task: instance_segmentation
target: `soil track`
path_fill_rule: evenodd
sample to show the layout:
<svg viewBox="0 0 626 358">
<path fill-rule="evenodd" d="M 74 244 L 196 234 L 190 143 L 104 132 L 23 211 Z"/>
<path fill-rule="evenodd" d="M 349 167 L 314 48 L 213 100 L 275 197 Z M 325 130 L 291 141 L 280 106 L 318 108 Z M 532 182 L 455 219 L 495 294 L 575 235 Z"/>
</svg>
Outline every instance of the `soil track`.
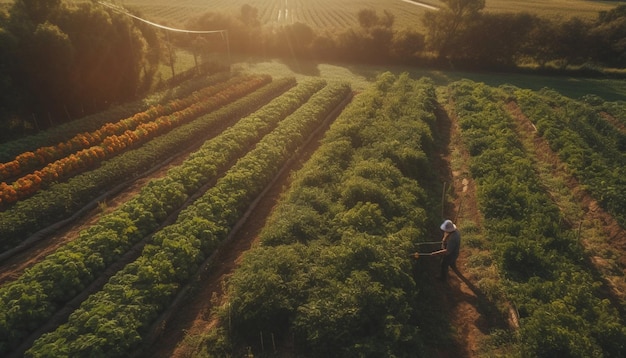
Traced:
<svg viewBox="0 0 626 358">
<path fill-rule="evenodd" d="M 0 285 L 4 284 L 18 278 L 24 270 L 42 260 L 48 255 L 67 243 L 76 239 L 81 231 L 96 223 L 103 215 L 112 212 L 135 195 L 148 181 L 164 176 L 171 167 L 178 165 L 186 158 L 189 153 L 178 155 L 174 160 L 149 175 L 136 180 L 120 193 L 90 211 L 71 225 L 57 232 L 50 237 L 35 244 L 26 250 L 19 253 L 4 261 L 0 267 Z"/>
<path fill-rule="evenodd" d="M 435 285 L 440 300 L 433 303 L 433 308 L 445 315 L 449 321 L 452 328 L 451 341 L 446 345 L 433 347 L 439 357 L 474 357 L 480 354 L 481 343 L 494 328 L 508 328 L 515 325 L 507 322 L 498 314 L 495 306 L 477 286 L 477 278 L 464 270 L 471 254 L 468 249 L 464 249 L 462 240 L 462 248 L 457 263 L 457 270 L 450 274 L 447 282 L 441 282 L 433 278 L 439 273 L 439 259 L 430 259 L 425 266 L 431 277 L 429 284 Z M 451 197 L 445 202 L 443 213 L 445 218 L 453 220 L 457 225 L 463 238 L 464 222 L 473 222 L 480 231 L 482 224 L 482 217 L 477 205 L 475 183 L 468 174 L 469 155 L 463 146 L 456 117 L 440 106 L 436 111 L 438 122 L 438 131 L 442 142 L 439 151 L 440 157 L 434 163 L 442 182 L 447 183 Z M 460 167 L 451 170 L 453 151 L 461 158 Z M 427 330 L 428 326 L 421 329 Z"/>
</svg>

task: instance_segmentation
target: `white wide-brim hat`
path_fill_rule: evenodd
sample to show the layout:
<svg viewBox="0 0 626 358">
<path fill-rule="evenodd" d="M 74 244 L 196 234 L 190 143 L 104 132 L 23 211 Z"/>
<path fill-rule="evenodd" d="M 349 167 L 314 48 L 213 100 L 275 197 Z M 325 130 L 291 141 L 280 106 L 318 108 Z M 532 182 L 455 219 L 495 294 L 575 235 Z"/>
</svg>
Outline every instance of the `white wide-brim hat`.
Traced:
<svg viewBox="0 0 626 358">
<path fill-rule="evenodd" d="M 446 232 L 453 232 L 457 230 L 457 228 L 455 224 L 450 220 L 446 220 L 441 224 L 440 229 Z"/>
</svg>

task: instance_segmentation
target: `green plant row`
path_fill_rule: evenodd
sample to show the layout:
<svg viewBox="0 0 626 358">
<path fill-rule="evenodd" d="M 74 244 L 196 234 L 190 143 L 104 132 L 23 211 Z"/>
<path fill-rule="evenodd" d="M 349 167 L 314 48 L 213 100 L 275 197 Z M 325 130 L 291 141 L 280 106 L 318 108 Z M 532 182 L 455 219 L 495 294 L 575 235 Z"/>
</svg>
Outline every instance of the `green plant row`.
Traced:
<svg viewBox="0 0 626 358">
<path fill-rule="evenodd" d="M 411 80 L 407 74 L 396 76 L 385 72 L 369 89 L 357 96 L 335 121 L 311 159 L 295 175 L 291 186 L 277 206 L 260 235 L 260 245 L 250 250 L 229 281 L 228 296 L 230 301 L 223 313 L 224 322 L 233 323 L 226 329 L 232 333 L 237 346 L 249 346 L 261 355 L 259 336 L 267 337 L 266 348 L 271 344 L 270 335 L 278 342 L 292 341 L 297 353 L 309 357 L 416 357 L 422 355 L 423 342 L 415 302 L 419 287 L 412 277 L 410 260 L 407 256 L 415 242 L 428 240 L 426 228 L 432 223 L 425 208 L 431 205 L 433 197 L 423 188 L 433 179 L 429 159 L 432 154 L 435 98 L 434 86 L 430 80 Z M 212 342 L 203 347 L 218 349 Z"/>
<path fill-rule="evenodd" d="M 553 91 L 545 90 L 538 92 L 527 90 L 515 90 L 515 97 L 525 114 L 535 125 L 540 135 L 548 141 L 551 147 L 568 166 L 573 175 L 581 181 L 606 211 L 613 215 L 622 226 L 626 228 L 626 136 L 605 120 L 596 109 L 582 101 L 568 99 Z"/>
<path fill-rule="evenodd" d="M 520 329 L 515 341 L 521 357 L 620 357 L 626 353 L 626 329 L 617 309 L 604 297 L 600 289 L 601 283 L 595 279 L 585 260 L 583 250 L 574 231 L 561 225 L 561 213 L 542 185 L 533 164 L 513 128 L 513 121 L 504 108 L 505 92 L 486 85 L 466 80 L 448 85 L 458 115 L 462 138 L 470 153 L 470 173 L 477 182 L 479 206 L 484 217 L 484 227 L 501 272 L 506 281 L 503 288 L 507 296 L 517 306 L 520 316 Z"/>
<path fill-rule="evenodd" d="M 581 98 L 581 101 L 591 106 L 602 115 L 604 113 L 608 114 L 615 120 L 618 125 L 621 125 L 622 129 L 620 131 L 619 127 L 617 130 L 624 134 L 623 126 L 626 126 L 626 101 L 607 101 L 595 95 L 586 95 Z M 626 146 L 626 143 L 621 142 L 622 146 Z"/>
<path fill-rule="evenodd" d="M 19 202 L 7 210 L 0 213 L 0 248 L 3 252 L 19 244 L 32 234 L 69 216 L 103 194 L 107 190 L 150 169 L 195 140 L 200 140 L 206 136 L 206 132 L 220 123 L 224 123 L 250 113 L 280 93 L 284 88 L 269 87 L 253 96 L 246 96 L 227 105 L 216 111 L 214 115 L 201 117 L 195 121 L 177 128 L 152 140 L 139 148 L 127 151 L 103 163 L 98 168 L 74 177 L 63 183 L 54 184 L 46 190 L 40 191 L 32 197 Z"/>
<path fill-rule="evenodd" d="M 67 141 L 79 133 L 91 132 L 110 122 L 115 122 L 142 111 L 148 111 L 153 107 L 166 104 L 174 99 L 187 96 L 193 92 L 225 81 L 233 75 L 228 72 L 221 72 L 216 74 L 186 82 L 184 85 L 155 94 L 135 102 L 114 106 L 107 110 L 62 124 L 30 136 L 0 144 L 0 162 L 7 162 L 24 152 L 33 151 L 43 146 L 50 146 Z"/>
<path fill-rule="evenodd" d="M 593 101 L 589 101 L 591 105 L 595 106 L 597 110 L 605 112 L 612 116 L 619 123 L 623 126 L 626 126 L 626 102 L 622 101 L 613 101 L 615 102 L 607 101 L 601 101 L 600 103 L 596 103 Z M 626 143 L 620 142 L 620 144 L 626 145 Z M 620 132 L 624 135 L 623 129 Z"/>
<path fill-rule="evenodd" d="M 244 118 L 215 138 L 208 141 L 180 165 L 169 170 L 165 177 L 151 181 L 133 198 L 111 213 L 104 216 L 95 224 L 79 233 L 79 237 L 27 270 L 18 280 L 0 287 L 0 318 L 0 353 L 17 345 L 24 337 L 42 324 L 66 302 L 72 299 L 131 247 L 152 232 L 192 194 L 211 181 L 233 161 L 244 154 L 255 143 L 271 130 L 280 121 L 298 108 L 323 86 L 322 81 L 301 84 L 277 98 L 253 114 Z M 275 81 L 267 87 L 261 96 L 250 95 L 252 102 L 277 93 L 296 83 L 294 78 Z"/>
<path fill-rule="evenodd" d="M 116 274 L 102 290 L 88 298 L 70 317 L 68 322 L 52 332 L 41 337 L 28 352 L 27 356 L 39 357 L 46 356 L 90 357 L 104 355 L 111 357 L 125 357 L 142 342 L 142 336 L 160 312 L 166 309 L 178 289 L 191 278 L 203 259 L 211 254 L 248 207 L 314 129 L 345 99 L 351 89 L 345 85 L 332 85 L 315 94 L 309 101 L 280 123 L 277 128 L 262 139 L 255 148 L 239 160 L 217 183 L 190 206 L 181 212 L 176 222 L 155 234 L 138 259 Z"/>
</svg>

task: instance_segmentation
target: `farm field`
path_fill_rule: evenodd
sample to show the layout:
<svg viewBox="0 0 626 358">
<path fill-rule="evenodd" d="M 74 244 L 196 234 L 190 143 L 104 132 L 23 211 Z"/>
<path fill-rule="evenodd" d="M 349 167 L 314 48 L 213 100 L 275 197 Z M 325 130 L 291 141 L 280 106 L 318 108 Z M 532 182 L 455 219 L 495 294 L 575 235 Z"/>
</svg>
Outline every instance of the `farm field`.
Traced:
<svg viewBox="0 0 626 358">
<path fill-rule="evenodd" d="M 314 63 L 293 57 L 285 62 L 229 56 L 230 71 L 200 75 L 167 90 L 13 141 L 0 143 L 0 357 L 275 357 L 618 357 L 626 355 L 626 84 L 622 79 L 531 76 L 519 74 L 442 71 L 417 68 Z M 398 22 L 408 24 L 429 8 L 404 1 L 258 1 L 253 3 L 266 25 L 304 21 L 318 28 L 344 28 L 356 23 L 354 11 L 362 5 L 393 12 Z M 237 11 L 244 1 L 182 1 L 174 6 L 164 1 L 126 1 L 152 20 L 178 26 L 207 7 Z M 441 247 L 442 220 L 453 219 L 462 234 L 461 253 L 447 280 L 438 279 L 440 258 L 429 255 Z M 549 16 L 556 15 L 574 2 L 557 0 L 523 4 Z M 499 0 L 487 4 L 489 11 L 521 11 L 520 2 Z M 616 3 L 579 1 L 575 13 L 588 14 Z"/>
<path fill-rule="evenodd" d="M 174 128 L 120 150 L 98 166 L 65 177 L 36 194 L 2 204 L 3 250 L 0 257 L 1 352 L 3 356 L 129 356 L 188 356 L 214 346 L 221 334 L 240 355 L 245 347 L 260 355 L 274 342 L 276 351 L 312 351 L 315 356 L 367 349 L 383 354 L 382 347 L 395 347 L 397 338 L 426 357 L 438 354 L 466 357 L 518 351 L 528 357 L 546 351 L 620 354 L 626 333 L 624 311 L 626 307 L 624 188 L 625 105 L 593 95 L 578 100 L 553 90 L 487 84 L 466 79 L 439 84 L 428 77 L 387 72 L 352 82 L 304 76 L 288 77 L 247 72 L 237 75 L 216 74 L 160 99 L 154 99 L 123 114 L 112 110 L 106 128 L 114 132 L 115 123 L 167 123 Z M 465 238 L 457 270 L 446 284 L 434 280 L 437 259 L 408 257 L 410 253 L 439 238 L 438 226 L 443 217 L 454 217 Z M 67 139 L 44 145 L 79 152 L 90 146 L 111 147 L 120 137 L 96 141 L 101 129 L 93 123 L 90 136 L 68 128 L 54 137 Z M 116 176 L 132 180 L 104 182 L 102 188 L 81 189 L 84 178 L 106 177 L 112 168 L 129 167 Z M 57 217 L 54 205 L 46 218 L 32 214 L 50 203 L 63 203 L 64 190 L 71 192 L 76 204 Z M 3 143 L 1 152 L 25 159 L 28 152 L 37 153 L 37 143 Z M 165 153 L 140 164 L 141 152 Z M 335 321 L 325 321 L 319 310 L 336 312 Z M 60 226 L 55 225 L 83 208 L 83 213 Z M 402 336 L 388 334 L 391 327 L 402 327 Z M 194 105 L 217 103 L 194 112 Z M 93 194 L 110 191 L 106 199 Z M 196 144 L 180 148 L 181 141 Z M 316 332 L 325 332 L 324 344 Z M 601 338 L 609 331 L 614 339 Z"/>
<path fill-rule="evenodd" d="M 373 9 L 381 13 L 384 9 L 394 15 L 399 28 L 420 28 L 422 14 L 426 11 L 433 11 L 433 7 L 442 7 L 442 3 L 436 0 L 413 1 L 409 0 L 344 0 L 340 1 L 326 0 L 307 1 L 303 0 L 258 0 L 254 1 L 244 0 L 212 0 L 208 1 L 188 0 L 173 3 L 166 1 L 124 0 L 119 2 L 127 7 L 136 8 L 150 19 L 181 25 L 191 18 L 207 11 L 221 12 L 233 14 L 238 14 L 242 5 L 248 4 L 258 9 L 261 22 L 268 25 L 282 25 L 302 22 L 314 28 L 333 30 L 358 25 L 357 12 L 362 9 Z M 595 18 L 600 10 L 608 10 L 616 6 L 616 2 L 575 0 L 523 1 L 493 0 L 486 3 L 485 11 L 504 12 L 518 12 L 523 11 L 558 17 L 576 16 L 584 18 Z"/>
<path fill-rule="evenodd" d="M 363 8 L 385 9 L 395 15 L 398 23 L 404 26 L 415 26 L 414 23 L 418 22 L 422 14 L 427 8 L 405 2 L 394 0 L 377 1 L 373 0 L 359 1 L 342 1 L 322 0 L 313 2 L 304 0 L 250 1 L 239 0 L 233 1 L 213 1 L 209 2 L 192 0 L 179 4 L 174 4 L 167 2 L 123 1 L 122 3 L 129 7 L 134 7 L 142 11 L 146 16 L 180 24 L 184 24 L 186 20 L 198 14 L 208 11 L 222 12 L 237 15 L 244 4 L 248 4 L 257 8 L 260 21 L 264 24 L 280 26 L 301 22 L 315 28 L 333 30 L 359 25 L 355 14 Z"/>
</svg>

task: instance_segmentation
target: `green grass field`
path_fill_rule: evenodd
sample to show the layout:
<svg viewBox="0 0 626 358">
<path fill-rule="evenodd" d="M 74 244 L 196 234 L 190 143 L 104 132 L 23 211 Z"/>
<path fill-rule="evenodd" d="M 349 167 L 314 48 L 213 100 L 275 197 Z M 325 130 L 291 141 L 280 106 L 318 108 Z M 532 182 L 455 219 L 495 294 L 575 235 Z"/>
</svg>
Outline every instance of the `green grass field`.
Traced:
<svg viewBox="0 0 626 358">
<path fill-rule="evenodd" d="M 425 76 L 431 78 L 437 85 L 445 85 L 458 80 L 466 78 L 478 82 L 483 82 L 491 86 L 497 86 L 509 84 L 520 88 L 536 90 L 544 88 L 551 88 L 566 96 L 576 99 L 589 94 L 596 95 L 608 101 L 626 101 L 626 81 L 619 79 L 576 78 L 565 76 L 547 76 L 505 73 L 482 73 L 447 71 L 441 71 L 409 67 L 395 66 L 374 66 L 327 64 L 316 64 L 303 61 L 295 61 L 289 64 L 278 61 L 269 61 L 263 60 L 258 62 L 248 61 L 235 62 L 232 69 L 250 72 L 266 73 L 275 77 L 292 76 L 303 78 L 310 76 L 319 76 L 331 81 L 349 81 L 356 91 L 360 91 L 373 82 L 379 74 L 388 71 L 397 74 L 406 72 L 415 78 Z"/>
</svg>

